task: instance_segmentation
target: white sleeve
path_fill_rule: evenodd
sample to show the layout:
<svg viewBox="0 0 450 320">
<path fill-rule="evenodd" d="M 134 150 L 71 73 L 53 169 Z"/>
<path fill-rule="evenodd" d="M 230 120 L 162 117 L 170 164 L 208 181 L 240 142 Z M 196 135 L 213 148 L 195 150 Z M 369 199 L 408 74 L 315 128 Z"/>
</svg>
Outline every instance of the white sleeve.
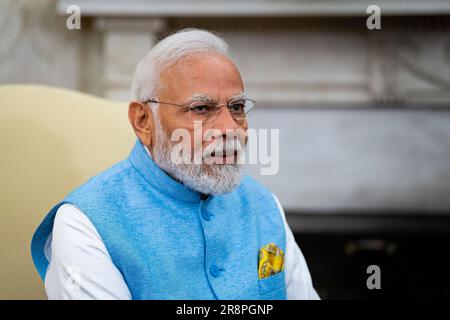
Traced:
<svg viewBox="0 0 450 320">
<path fill-rule="evenodd" d="M 58 209 L 55 217 L 53 230 L 46 244 L 46 254 L 50 261 L 45 278 L 45 287 L 48 298 L 52 300 L 57 299 L 76 299 L 80 300 L 91 299 L 119 299 L 128 300 L 132 298 L 129 290 L 122 275 L 113 263 L 101 238 L 91 221 L 76 206 L 65 204 Z"/>
<path fill-rule="evenodd" d="M 287 293 L 287 300 L 321 300 L 314 288 L 312 282 L 311 276 L 304 257 L 299 247 L 296 242 L 292 232 L 287 222 L 284 211 L 277 197 L 273 194 L 272 194 L 278 206 L 281 215 L 284 222 L 286 238 L 285 267 L 285 277 Z"/>
</svg>

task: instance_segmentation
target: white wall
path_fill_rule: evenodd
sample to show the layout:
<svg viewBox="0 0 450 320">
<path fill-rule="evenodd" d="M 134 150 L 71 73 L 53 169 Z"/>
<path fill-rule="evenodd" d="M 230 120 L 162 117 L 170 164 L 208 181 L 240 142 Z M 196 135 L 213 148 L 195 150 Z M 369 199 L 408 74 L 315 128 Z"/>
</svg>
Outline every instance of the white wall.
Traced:
<svg viewBox="0 0 450 320">
<path fill-rule="evenodd" d="M 278 174 L 271 176 L 262 176 L 258 165 L 247 165 L 247 172 L 270 188 L 279 198 L 286 209 L 313 211 L 344 209 L 400 209 L 425 212 L 449 211 L 450 205 L 450 111 L 396 110 L 290 110 L 279 110 L 275 107 L 271 110 L 257 110 L 251 115 L 251 128 L 278 128 L 280 132 L 280 166 Z"/>
</svg>

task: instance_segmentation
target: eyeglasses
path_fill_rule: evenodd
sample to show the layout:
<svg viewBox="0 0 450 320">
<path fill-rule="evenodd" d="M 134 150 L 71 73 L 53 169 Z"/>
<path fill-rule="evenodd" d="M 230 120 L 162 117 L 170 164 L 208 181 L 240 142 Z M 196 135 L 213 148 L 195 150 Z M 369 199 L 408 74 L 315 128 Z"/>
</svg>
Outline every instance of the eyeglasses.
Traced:
<svg viewBox="0 0 450 320">
<path fill-rule="evenodd" d="M 226 104 L 219 104 L 214 101 L 195 101 L 188 105 L 177 104 L 175 103 L 163 102 L 152 99 L 146 101 L 143 103 L 147 104 L 151 102 L 156 103 L 174 105 L 184 108 L 182 111 L 188 114 L 189 121 L 202 121 L 202 123 L 206 123 L 214 121 L 219 115 L 221 107 L 226 106 L 232 117 L 237 123 L 241 123 L 245 122 L 255 106 L 255 100 L 244 98 L 232 99 Z"/>
</svg>

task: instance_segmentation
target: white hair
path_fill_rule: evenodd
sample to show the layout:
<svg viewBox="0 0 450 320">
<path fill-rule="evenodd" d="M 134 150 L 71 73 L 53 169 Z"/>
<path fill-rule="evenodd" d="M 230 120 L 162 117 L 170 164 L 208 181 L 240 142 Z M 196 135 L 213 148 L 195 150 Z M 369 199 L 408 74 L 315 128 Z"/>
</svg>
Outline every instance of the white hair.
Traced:
<svg viewBox="0 0 450 320">
<path fill-rule="evenodd" d="M 218 53 L 227 56 L 228 46 L 224 40 L 211 32 L 205 30 L 192 28 L 187 28 L 179 31 L 163 39 L 150 50 L 137 66 L 133 79 L 132 86 L 132 100 L 143 101 L 155 98 L 158 93 L 160 76 L 163 71 L 181 60 L 193 55 L 207 52 Z"/>
</svg>

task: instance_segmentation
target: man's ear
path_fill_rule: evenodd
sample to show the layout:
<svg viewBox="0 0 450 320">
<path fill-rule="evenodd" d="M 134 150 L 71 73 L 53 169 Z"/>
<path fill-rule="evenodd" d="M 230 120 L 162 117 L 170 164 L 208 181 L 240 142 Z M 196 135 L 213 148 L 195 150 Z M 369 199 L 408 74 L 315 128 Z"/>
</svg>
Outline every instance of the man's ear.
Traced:
<svg viewBox="0 0 450 320">
<path fill-rule="evenodd" d="M 152 138 L 154 125 L 153 113 L 149 107 L 137 101 L 132 101 L 129 105 L 128 113 L 128 117 L 131 124 L 136 134 L 140 140 L 142 144 L 147 146 L 151 148 L 153 140 Z"/>
</svg>

